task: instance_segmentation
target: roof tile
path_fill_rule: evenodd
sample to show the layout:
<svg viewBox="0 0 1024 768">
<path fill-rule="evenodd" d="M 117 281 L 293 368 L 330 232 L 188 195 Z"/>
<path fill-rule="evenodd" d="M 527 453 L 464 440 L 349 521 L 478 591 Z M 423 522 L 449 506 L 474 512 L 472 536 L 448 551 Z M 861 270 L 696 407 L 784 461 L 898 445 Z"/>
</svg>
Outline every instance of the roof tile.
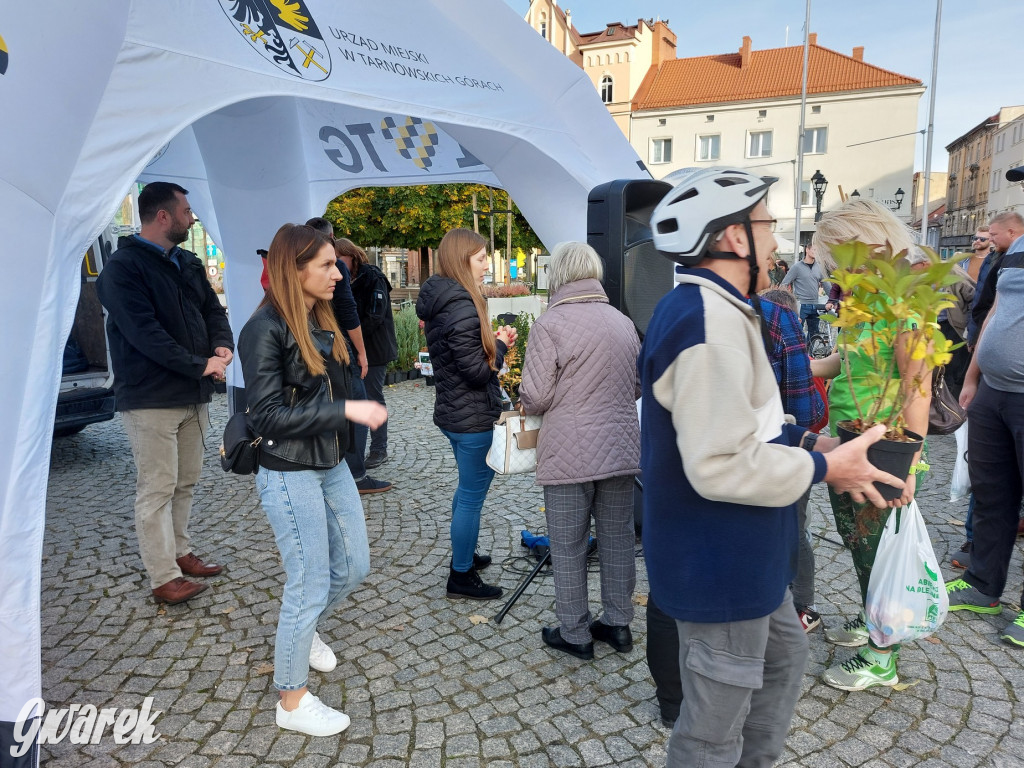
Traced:
<svg viewBox="0 0 1024 768">
<path fill-rule="evenodd" d="M 794 96 L 801 93 L 803 45 L 751 52 L 750 63 L 746 70 L 741 69 L 741 58 L 739 53 L 677 59 L 664 62 L 650 87 L 635 108 L 649 109 Z M 920 80 L 889 71 L 817 45 L 811 45 L 809 55 L 807 94 L 816 94 L 900 86 L 920 86 Z"/>
</svg>

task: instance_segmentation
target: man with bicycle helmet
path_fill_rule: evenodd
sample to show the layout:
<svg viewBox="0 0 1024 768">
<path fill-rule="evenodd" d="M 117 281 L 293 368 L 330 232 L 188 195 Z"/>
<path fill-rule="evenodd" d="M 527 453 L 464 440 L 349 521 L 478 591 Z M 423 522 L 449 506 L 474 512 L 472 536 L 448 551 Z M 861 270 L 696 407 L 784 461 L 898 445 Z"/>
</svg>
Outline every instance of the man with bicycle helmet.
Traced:
<svg viewBox="0 0 1024 768">
<path fill-rule="evenodd" d="M 809 646 L 788 589 L 795 572 L 799 531 L 795 503 L 813 482 L 826 481 L 884 505 L 871 481 L 892 478 L 867 464 L 866 447 L 881 438 L 882 427 L 838 448 L 838 439 L 818 436 L 785 420 L 776 379 L 765 352 L 756 291 L 768 287 L 767 259 L 776 246 L 766 198 L 771 182 L 741 169 L 707 168 L 676 174 L 676 185 L 657 206 L 650 220 L 655 247 L 677 263 L 677 286 L 660 301 L 649 324 L 638 363 L 643 389 L 641 465 L 644 479 L 644 544 L 652 598 L 676 622 L 679 637 L 683 701 L 668 747 L 670 767 L 715 763 L 770 766 L 781 753 L 799 692 Z"/>
</svg>

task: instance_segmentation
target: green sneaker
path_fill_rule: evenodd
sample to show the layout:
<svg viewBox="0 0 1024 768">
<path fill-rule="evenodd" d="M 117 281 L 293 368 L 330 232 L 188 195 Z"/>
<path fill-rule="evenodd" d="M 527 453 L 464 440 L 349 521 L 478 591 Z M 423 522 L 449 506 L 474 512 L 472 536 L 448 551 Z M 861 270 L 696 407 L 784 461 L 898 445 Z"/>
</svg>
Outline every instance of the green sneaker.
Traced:
<svg viewBox="0 0 1024 768">
<path fill-rule="evenodd" d="M 840 628 L 828 629 L 824 633 L 826 640 L 836 645 L 847 647 L 858 647 L 866 645 L 869 637 L 869 632 L 862 612 L 856 617 L 846 622 Z"/>
<path fill-rule="evenodd" d="M 998 598 L 993 598 L 983 594 L 963 579 L 958 579 L 946 584 L 950 611 L 966 610 L 981 614 L 1000 614 L 1002 609 Z"/>
<path fill-rule="evenodd" d="M 895 686 L 899 681 L 894 658 L 886 668 L 866 659 L 866 649 L 861 651 L 842 664 L 827 670 L 823 673 L 823 681 L 831 687 L 846 691 L 858 691 L 877 686 Z"/>
<path fill-rule="evenodd" d="M 1024 611 L 1022 611 L 1015 620 L 1015 621 L 1008 625 L 1000 637 L 1006 643 L 1022 647 L 1024 647 Z"/>
</svg>

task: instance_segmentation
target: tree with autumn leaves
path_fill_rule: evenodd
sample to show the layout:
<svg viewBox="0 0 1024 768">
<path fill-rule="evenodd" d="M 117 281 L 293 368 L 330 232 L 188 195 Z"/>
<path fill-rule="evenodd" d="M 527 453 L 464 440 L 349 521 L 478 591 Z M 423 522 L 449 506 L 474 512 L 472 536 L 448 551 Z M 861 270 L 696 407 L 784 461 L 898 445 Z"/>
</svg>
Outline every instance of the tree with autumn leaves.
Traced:
<svg viewBox="0 0 1024 768">
<path fill-rule="evenodd" d="M 473 228 L 473 193 L 477 193 L 477 205 L 480 210 L 488 210 L 488 187 L 476 184 L 443 184 L 402 187 L 369 187 L 353 190 L 333 200 L 328 206 L 325 217 L 334 224 L 336 232 L 352 240 L 364 248 L 377 247 L 391 247 L 422 250 L 436 247 L 446 232 L 457 227 Z M 512 248 L 526 251 L 543 246 L 513 201 Z M 506 248 L 506 214 L 497 214 L 493 217 L 480 216 L 480 234 L 490 242 L 490 227 L 493 220 L 495 248 Z M 502 190 L 494 190 L 494 210 L 505 210 L 507 198 Z"/>
</svg>

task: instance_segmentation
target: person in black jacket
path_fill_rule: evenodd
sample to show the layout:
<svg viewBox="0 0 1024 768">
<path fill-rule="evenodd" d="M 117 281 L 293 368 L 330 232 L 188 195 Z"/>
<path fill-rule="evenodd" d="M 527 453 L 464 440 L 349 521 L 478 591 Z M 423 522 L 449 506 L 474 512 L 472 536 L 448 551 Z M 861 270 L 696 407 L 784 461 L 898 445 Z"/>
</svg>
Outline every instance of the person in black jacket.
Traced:
<svg viewBox="0 0 1024 768">
<path fill-rule="evenodd" d="M 421 287 L 416 307 L 418 316 L 423 320 L 436 384 L 436 396 L 433 421 L 450 441 L 458 467 L 459 479 L 452 503 L 451 535 L 453 554 L 447 586 L 447 596 L 452 598 L 495 599 L 502 595 L 501 588 L 483 583 L 476 570 L 490 564 L 492 558 L 475 554 L 482 507 L 494 473 L 486 463 L 486 455 L 491 444 L 492 426 L 501 411 L 500 391 L 496 372 L 501 369 L 505 353 L 515 341 L 516 331 L 504 325 L 495 333 L 491 330 L 480 286 L 487 271 L 488 261 L 484 239 L 468 229 L 453 229 L 445 235 L 438 248 L 438 274 L 431 276 Z"/>
<path fill-rule="evenodd" d="M 202 577 L 218 575 L 223 566 L 203 562 L 192 552 L 188 532 L 194 489 L 202 471 L 204 436 L 209 426 L 208 405 L 232 358 L 234 345 L 226 313 L 209 283 L 202 260 L 179 247 L 195 221 L 183 187 L 169 182 L 152 182 L 139 195 L 141 234 L 130 237 L 108 260 L 97 281 L 97 293 L 108 314 L 107 333 L 114 372 L 114 392 L 137 467 L 135 522 L 140 552 L 157 603 L 180 604 L 207 589 L 206 584 L 185 580 L 183 574 Z"/>
<path fill-rule="evenodd" d="M 376 266 L 368 263 L 365 251 L 346 238 L 338 238 L 335 242 L 336 253 L 352 275 L 351 289 L 356 305 L 364 340 L 368 369 L 364 382 L 367 396 L 386 406 L 383 391 L 387 364 L 397 359 L 397 340 L 390 297 L 391 285 L 382 271 Z M 371 431 L 370 450 L 365 462 L 366 469 L 374 469 L 387 461 L 387 421 L 377 429 Z"/>
<path fill-rule="evenodd" d="M 361 501 L 348 465 L 342 460 L 355 422 L 376 428 L 388 417 L 385 409 L 374 401 L 349 399 L 352 379 L 348 366 L 348 353 L 330 303 L 340 276 L 332 244 L 310 226 L 286 224 L 277 232 L 268 253 L 269 288 L 259 307 L 241 331 L 239 345 L 251 427 L 261 438 L 256 487 L 275 536 L 287 576 L 275 641 L 274 684 L 280 693 L 275 722 L 283 728 L 317 736 L 338 734 L 351 723 L 347 715 L 326 706 L 308 690 L 309 666 L 323 673 L 335 669 L 337 657 L 316 632 L 318 621 L 357 587 L 369 572 L 369 549 Z"/>
<path fill-rule="evenodd" d="M 364 380 L 368 371 L 368 366 L 362 328 L 355 300 L 352 293 L 352 278 L 346 265 L 339 257 L 335 263 L 341 277 L 335 288 L 332 304 L 335 318 L 344 335 L 350 359 L 349 369 L 352 375 L 352 396 L 357 399 L 366 399 Z M 368 476 L 364 455 L 368 429 L 361 425 L 356 425 L 345 458 L 360 494 L 373 494 L 385 492 L 392 488 L 392 483 Z M 306 221 L 306 225 L 310 226 L 335 245 L 337 255 L 336 239 L 332 222 L 322 217 L 314 217 Z"/>
</svg>

